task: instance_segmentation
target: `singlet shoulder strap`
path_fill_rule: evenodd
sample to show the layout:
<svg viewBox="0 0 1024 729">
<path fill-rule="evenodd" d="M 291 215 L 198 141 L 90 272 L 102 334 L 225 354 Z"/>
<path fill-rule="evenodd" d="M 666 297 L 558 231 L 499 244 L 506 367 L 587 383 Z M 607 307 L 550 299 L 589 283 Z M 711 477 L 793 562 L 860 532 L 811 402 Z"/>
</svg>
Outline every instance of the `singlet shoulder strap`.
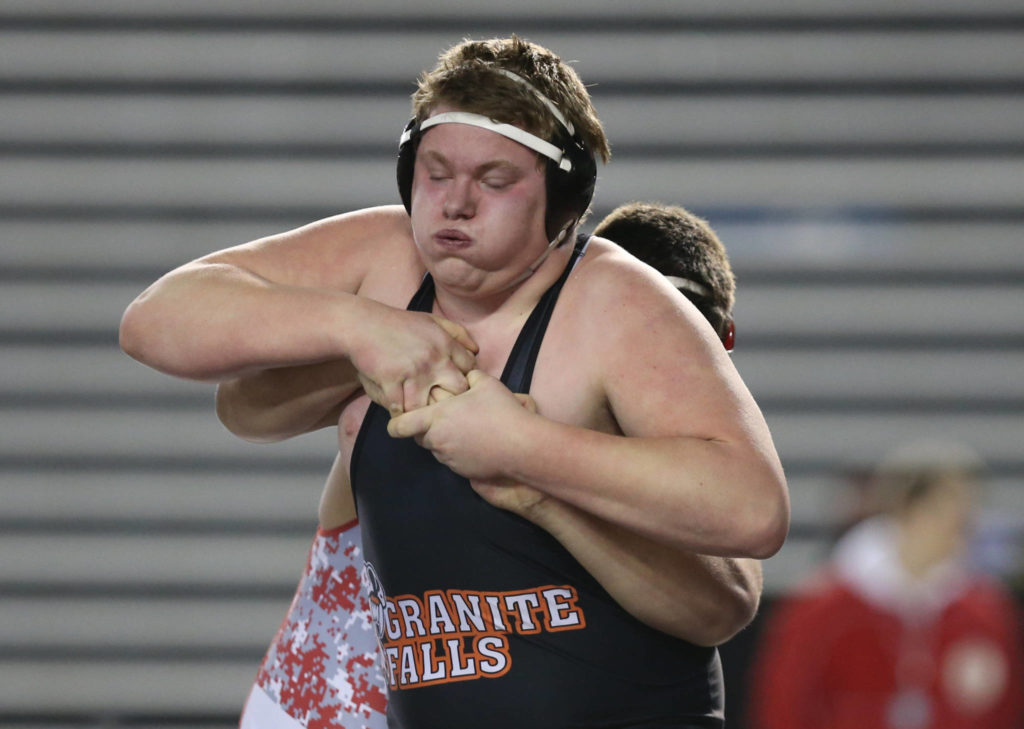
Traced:
<svg viewBox="0 0 1024 729">
<path fill-rule="evenodd" d="M 520 333 L 512 349 L 500 380 L 514 392 L 521 393 L 529 392 L 536 360 L 548 324 L 561 290 L 575 266 L 582 257 L 589 242 L 589 236 L 578 236 L 573 252 L 560 278 L 549 288 L 538 302 Z"/>
<path fill-rule="evenodd" d="M 426 272 L 419 288 L 410 300 L 406 308 L 408 311 L 415 311 L 431 313 L 435 295 L 435 289 L 433 280 L 430 274 Z"/>
</svg>

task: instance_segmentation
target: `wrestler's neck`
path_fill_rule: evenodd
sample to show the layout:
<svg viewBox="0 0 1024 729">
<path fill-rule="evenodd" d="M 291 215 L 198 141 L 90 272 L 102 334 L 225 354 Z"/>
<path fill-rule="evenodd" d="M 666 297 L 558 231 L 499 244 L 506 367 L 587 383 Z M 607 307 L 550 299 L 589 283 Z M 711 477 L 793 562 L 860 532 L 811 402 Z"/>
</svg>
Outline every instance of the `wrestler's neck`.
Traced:
<svg viewBox="0 0 1024 729">
<path fill-rule="evenodd" d="M 488 325 L 502 321 L 515 322 L 528 316 L 544 293 L 562 274 L 572 253 L 572 246 L 563 245 L 551 249 L 542 260 L 532 263 L 513 276 L 511 284 L 503 286 L 491 293 L 470 295 L 449 289 L 439 282 L 435 282 L 435 313 L 471 329 L 480 324 Z"/>
</svg>

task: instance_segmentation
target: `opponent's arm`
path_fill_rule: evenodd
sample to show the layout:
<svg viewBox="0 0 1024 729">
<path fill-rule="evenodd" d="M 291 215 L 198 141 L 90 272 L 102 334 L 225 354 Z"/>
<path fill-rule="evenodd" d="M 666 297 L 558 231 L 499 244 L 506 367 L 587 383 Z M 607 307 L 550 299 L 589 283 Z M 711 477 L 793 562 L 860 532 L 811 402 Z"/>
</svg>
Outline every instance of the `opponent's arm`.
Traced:
<svg viewBox="0 0 1024 729">
<path fill-rule="evenodd" d="M 494 506 L 513 512 L 546 530 L 560 542 L 627 612 L 651 627 L 698 645 L 711 646 L 725 642 L 749 624 L 756 613 L 763 585 L 761 564 L 758 560 L 708 556 L 677 550 L 607 522 L 522 484 L 500 485 L 473 483 L 475 491 Z M 536 403 L 528 395 L 515 396 L 529 410 L 536 412 Z M 432 402 L 447 399 L 448 394 L 435 391 Z"/>
<path fill-rule="evenodd" d="M 535 515 L 536 523 L 554 536 L 602 585 L 621 606 L 639 620 L 656 629 L 698 645 L 712 646 L 724 643 L 749 624 L 756 613 L 762 589 L 762 574 L 760 560 L 711 556 L 674 549 L 594 517 L 565 503 L 552 499 Z"/>
<path fill-rule="evenodd" d="M 359 374 L 349 360 L 343 359 L 318 364 L 273 368 L 219 382 L 216 394 L 216 408 L 218 417 L 228 430 L 239 437 L 255 442 L 274 442 L 337 424 L 343 407 L 350 397 L 361 390 Z"/>
<path fill-rule="evenodd" d="M 217 416 L 228 430 L 241 438 L 255 442 L 275 442 L 337 424 L 343 408 L 352 396 L 364 391 L 376 402 L 383 404 L 388 402 L 382 388 L 356 369 L 350 360 L 343 359 L 313 364 L 272 368 L 218 382 L 216 397 Z M 462 335 L 451 322 L 435 317 L 435 321 L 457 341 Z M 471 342 L 466 334 L 464 341 Z"/>
<path fill-rule="evenodd" d="M 475 487 L 480 495 L 494 505 L 516 513 L 544 529 L 557 539 L 627 612 L 651 627 L 698 645 L 711 646 L 725 642 L 750 623 L 757 611 L 763 583 L 761 565 L 758 560 L 701 555 L 672 548 L 597 518 L 577 508 L 522 485 Z"/>
</svg>

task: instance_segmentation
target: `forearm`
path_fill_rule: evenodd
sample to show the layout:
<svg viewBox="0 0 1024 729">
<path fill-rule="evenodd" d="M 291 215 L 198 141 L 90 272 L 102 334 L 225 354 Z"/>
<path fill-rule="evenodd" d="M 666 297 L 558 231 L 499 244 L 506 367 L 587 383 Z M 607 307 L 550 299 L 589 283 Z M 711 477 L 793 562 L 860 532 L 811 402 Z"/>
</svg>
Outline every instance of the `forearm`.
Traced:
<svg viewBox="0 0 1024 729">
<path fill-rule="evenodd" d="M 773 453 L 762 453 L 748 444 L 733 444 L 690 437 L 622 437 L 562 424 L 531 414 L 532 423 L 515 431 L 515 438 L 502 443 L 504 454 L 503 474 L 514 482 L 524 483 L 594 516 L 678 550 L 721 556 L 768 558 L 781 546 L 788 528 L 789 505 L 784 478 Z"/>
<path fill-rule="evenodd" d="M 761 564 L 756 560 L 706 556 L 671 548 L 594 517 L 568 504 L 547 498 L 530 511 L 528 517 L 555 537 L 594 577 L 627 612 L 651 627 L 698 645 L 711 646 L 725 642 L 749 624 L 757 610 L 762 587 Z"/>
<path fill-rule="evenodd" d="M 482 488 L 506 483 L 521 484 L 570 504 L 591 515 L 678 550 L 718 556 L 765 558 L 779 550 L 788 530 L 789 506 L 785 480 L 769 438 L 734 436 L 732 441 L 683 436 L 622 436 L 558 422 L 525 408 L 499 381 L 478 371 L 468 373 L 469 392 L 393 418 L 387 428 L 392 437 L 414 437 L 440 461 Z"/>
<path fill-rule="evenodd" d="M 357 372 L 349 360 L 337 360 L 318 364 L 269 369 L 218 383 L 216 403 L 218 417 L 228 430 L 242 438 L 256 442 L 274 442 L 317 429 L 337 424 L 344 403 L 360 389 Z"/>
<path fill-rule="evenodd" d="M 360 300 L 352 294 L 319 287 L 292 286 L 271 282 L 233 264 L 197 261 L 170 272 L 147 289 L 128 307 L 121 321 L 120 338 L 122 349 L 134 358 L 164 373 L 191 379 L 221 380 L 256 370 L 339 359 L 347 354 L 343 334 L 359 319 Z"/>
</svg>

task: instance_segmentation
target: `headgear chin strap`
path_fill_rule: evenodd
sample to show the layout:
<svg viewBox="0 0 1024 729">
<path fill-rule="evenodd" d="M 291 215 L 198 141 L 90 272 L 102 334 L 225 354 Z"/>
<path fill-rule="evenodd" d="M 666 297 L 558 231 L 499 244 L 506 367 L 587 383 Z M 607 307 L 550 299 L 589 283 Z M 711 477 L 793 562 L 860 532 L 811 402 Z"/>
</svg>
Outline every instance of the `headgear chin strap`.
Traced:
<svg viewBox="0 0 1024 729">
<path fill-rule="evenodd" d="M 543 253 L 534 260 L 527 268 L 524 272 L 510 283 L 507 288 L 512 288 L 525 280 L 535 273 L 538 268 L 544 263 L 554 249 L 564 240 L 569 229 L 576 223 L 573 221 L 560 231 L 558 235 L 549 242 Z"/>
</svg>

